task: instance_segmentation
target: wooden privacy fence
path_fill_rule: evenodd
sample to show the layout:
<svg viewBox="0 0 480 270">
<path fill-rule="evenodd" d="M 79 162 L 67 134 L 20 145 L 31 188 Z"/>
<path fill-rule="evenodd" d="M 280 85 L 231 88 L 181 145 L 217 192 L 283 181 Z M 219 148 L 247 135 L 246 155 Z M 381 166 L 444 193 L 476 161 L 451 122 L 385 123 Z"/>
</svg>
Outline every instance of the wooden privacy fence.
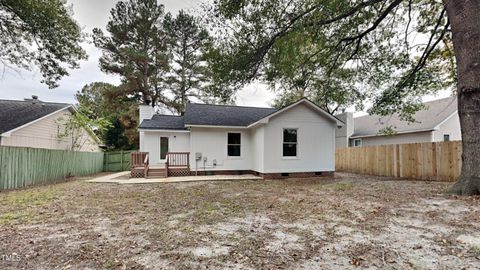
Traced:
<svg viewBox="0 0 480 270">
<path fill-rule="evenodd" d="M 18 188 L 36 184 L 40 184 L 52 182 L 71 176 L 82 176 L 97 173 L 103 171 L 103 166 L 104 152 L 82 152 L 31 148 L 0 146 L 0 190 Z"/>
<path fill-rule="evenodd" d="M 339 148 L 336 151 L 336 170 L 339 171 L 382 176 L 386 176 L 426 180 L 445 181 L 455 181 L 460 174 L 461 166 L 461 156 L 462 150 L 461 141 L 453 141 L 449 142 L 420 143 L 408 144 L 384 145 L 375 146 Z"/>
<path fill-rule="evenodd" d="M 104 165 L 104 171 L 110 172 L 123 171 L 130 171 L 131 153 L 134 151 L 116 151 L 114 152 L 105 152 Z"/>
</svg>

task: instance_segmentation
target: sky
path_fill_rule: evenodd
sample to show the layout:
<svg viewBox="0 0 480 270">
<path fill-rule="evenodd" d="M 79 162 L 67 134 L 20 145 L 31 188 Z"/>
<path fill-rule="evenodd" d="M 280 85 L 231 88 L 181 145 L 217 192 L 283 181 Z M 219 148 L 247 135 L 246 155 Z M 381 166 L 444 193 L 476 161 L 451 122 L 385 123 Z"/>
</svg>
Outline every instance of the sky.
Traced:
<svg viewBox="0 0 480 270">
<path fill-rule="evenodd" d="M 19 99 L 28 98 L 36 94 L 42 101 L 57 102 L 75 103 L 75 93 L 85 85 L 94 82 L 108 82 L 114 84 L 119 84 L 120 80 L 118 76 L 102 73 L 99 68 L 98 60 L 102 53 L 90 42 L 82 45 L 89 55 L 89 60 L 80 62 L 80 69 L 70 70 L 70 75 L 63 78 L 59 83 L 59 87 L 54 89 L 50 89 L 44 84 L 40 83 L 42 78 L 40 73 L 37 71 L 18 70 L 14 71 L 6 69 L 0 71 L 0 99 Z M 73 16 L 82 27 L 85 33 L 92 33 L 92 29 L 96 27 L 104 29 L 110 17 L 110 11 L 118 0 L 67 0 L 73 9 Z M 256 83 L 245 87 L 239 91 L 236 97 L 236 105 L 267 107 L 271 105 L 275 95 L 262 84 Z M 164 5 L 167 12 L 175 13 L 182 9 L 190 10 L 198 8 L 200 1 L 196 0 L 158 0 Z M 435 96 L 428 96 L 423 99 L 426 101 L 445 97 L 449 95 L 448 91 L 444 91 Z M 349 107 L 348 112 L 354 109 Z"/>
<path fill-rule="evenodd" d="M 91 42 L 83 44 L 83 47 L 89 55 L 88 61 L 81 61 L 79 69 L 70 70 L 70 75 L 63 78 L 59 83 L 59 87 L 54 89 L 50 89 L 44 84 L 40 83 L 42 78 L 41 74 L 37 71 L 18 70 L 0 69 L 0 99 L 15 99 L 20 100 L 36 95 L 43 101 L 58 102 L 75 103 L 75 93 L 87 84 L 98 81 L 119 84 L 120 80 L 118 76 L 103 73 L 99 68 L 98 61 L 101 53 Z M 86 33 L 92 33 L 92 29 L 96 27 L 105 29 L 110 16 L 110 11 L 115 5 L 118 0 L 68 0 L 68 3 L 72 5 L 74 18 L 81 26 Z M 236 99 L 236 105 L 257 106 L 266 107 L 270 105 L 275 95 L 260 84 L 253 84 L 246 87 L 238 92 Z M 163 4 L 167 12 L 175 13 L 182 9 L 194 9 L 199 7 L 200 0 L 162 0 L 158 2 Z"/>
</svg>

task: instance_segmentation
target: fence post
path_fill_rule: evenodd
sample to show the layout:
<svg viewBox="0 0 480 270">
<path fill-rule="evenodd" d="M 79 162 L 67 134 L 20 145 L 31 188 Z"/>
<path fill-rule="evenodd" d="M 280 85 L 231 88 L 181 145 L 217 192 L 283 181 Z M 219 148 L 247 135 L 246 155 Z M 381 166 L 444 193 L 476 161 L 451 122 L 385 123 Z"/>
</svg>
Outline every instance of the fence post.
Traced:
<svg viewBox="0 0 480 270">
<path fill-rule="evenodd" d="M 105 152 L 104 165 L 106 173 L 107 172 L 109 171 L 109 152 Z"/>
<path fill-rule="evenodd" d="M 123 168 L 123 153 L 124 155 L 123 150 L 120 151 L 121 159 L 121 163 L 120 161 L 121 166 L 120 167 L 120 171 L 121 171 L 125 170 Z"/>
</svg>

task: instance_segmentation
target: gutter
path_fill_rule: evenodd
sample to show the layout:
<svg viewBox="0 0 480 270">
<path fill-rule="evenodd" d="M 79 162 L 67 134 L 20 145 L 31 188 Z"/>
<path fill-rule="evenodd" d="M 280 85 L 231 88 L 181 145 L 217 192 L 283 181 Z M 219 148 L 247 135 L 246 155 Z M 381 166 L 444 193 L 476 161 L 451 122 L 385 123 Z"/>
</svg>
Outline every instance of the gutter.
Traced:
<svg viewBox="0 0 480 270">
<path fill-rule="evenodd" d="M 185 127 L 189 127 L 206 128 L 215 128 L 232 129 L 248 129 L 248 127 L 244 126 L 234 126 L 212 125 L 193 125 L 185 124 Z"/>
<path fill-rule="evenodd" d="M 160 132 L 176 132 L 183 133 L 187 133 L 191 132 L 189 130 L 169 129 L 158 129 L 142 128 L 138 128 L 137 127 L 138 131 L 149 132 L 147 131 Z"/>
<path fill-rule="evenodd" d="M 422 129 L 416 130 L 402 131 L 396 132 L 396 133 L 391 135 L 381 134 L 374 134 L 364 135 L 350 136 L 350 139 L 354 139 L 372 137 L 390 136 L 394 136 L 400 134 L 418 133 L 423 132 L 429 132 L 434 131 L 439 129 L 433 128 L 429 128 L 431 129 Z"/>
</svg>

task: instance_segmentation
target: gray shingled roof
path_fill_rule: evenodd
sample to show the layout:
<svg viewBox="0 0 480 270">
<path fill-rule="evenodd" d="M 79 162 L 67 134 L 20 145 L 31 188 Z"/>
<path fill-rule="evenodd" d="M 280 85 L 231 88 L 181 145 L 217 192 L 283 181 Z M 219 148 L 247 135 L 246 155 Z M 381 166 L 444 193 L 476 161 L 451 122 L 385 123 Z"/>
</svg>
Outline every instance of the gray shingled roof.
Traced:
<svg viewBox="0 0 480 270">
<path fill-rule="evenodd" d="M 163 115 L 154 115 L 151 120 L 144 119 L 138 128 L 143 129 L 154 129 L 177 130 L 184 130 L 186 129 L 185 125 L 200 125 L 223 126 L 232 126 L 245 127 L 273 113 L 278 110 L 271 108 L 247 107 L 240 106 L 216 105 L 189 103 L 186 107 L 186 111 L 184 116 Z"/>
<path fill-rule="evenodd" d="M 61 109 L 71 106 L 70 104 L 60 103 L 54 103 L 38 101 L 34 103 L 30 100 L 23 101 L 17 100 L 0 100 L 0 134 L 11 130 L 45 116 Z"/>
<path fill-rule="evenodd" d="M 154 115 L 151 120 L 147 119 L 143 120 L 139 127 L 139 128 L 144 129 L 156 129 L 177 130 L 184 130 L 186 129 L 184 123 L 184 117 L 182 116 L 166 115 Z"/>
<path fill-rule="evenodd" d="M 354 133 L 351 137 L 362 137 L 378 135 L 379 131 L 384 128 L 391 126 L 396 132 L 403 133 L 432 130 L 439 124 L 452 114 L 457 111 L 457 100 L 455 96 L 447 98 L 426 102 L 425 104 L 427 108 L 416 113 L 414 117 L 415 122 L 402 121 L 397 114 L 386 116 L 370 115 L 354 118 Z"/>
<path fill-rule="evenodd" d="M 245 127 L 277 111 L 276 109 L 272 108 L 247 107 L 239 106 L 217 105 L 199 104 L 191 103 L 187 105 L 185 115 L 185 124 L 190 125 L 201 125 L 224 126 L 236 126 Z"/>
</svg>

